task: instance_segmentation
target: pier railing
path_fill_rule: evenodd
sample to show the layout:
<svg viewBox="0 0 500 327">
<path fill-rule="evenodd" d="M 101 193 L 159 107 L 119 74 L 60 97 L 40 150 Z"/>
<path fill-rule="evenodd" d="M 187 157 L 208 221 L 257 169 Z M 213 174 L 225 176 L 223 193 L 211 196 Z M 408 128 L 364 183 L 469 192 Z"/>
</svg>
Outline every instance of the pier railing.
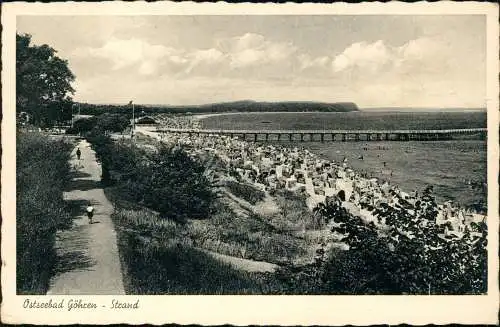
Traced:
<svg viewBox="0 0 500 327">
<path fill-rule="evenodd" d="M 284 140 L 293 141 L 346 141 L 350 140 L 359 141 L 408 141 L 412 140 L 423 141 L 444 140 L 453 139 L 453 136 L 466 135 L 478 135 L 484 139 L 487 135 L 487 128 L 452 129 L 432 130 L 325 130 L 238 130 L 216 129 L 189 129 L 167 128 L 157 128 L 156 131 L 160 133 L 177 133 L 193 135 L 209 134 L 214 135 L 242 136 L 243 139 L 257 141 L 280 141 Z"/>
</svg>

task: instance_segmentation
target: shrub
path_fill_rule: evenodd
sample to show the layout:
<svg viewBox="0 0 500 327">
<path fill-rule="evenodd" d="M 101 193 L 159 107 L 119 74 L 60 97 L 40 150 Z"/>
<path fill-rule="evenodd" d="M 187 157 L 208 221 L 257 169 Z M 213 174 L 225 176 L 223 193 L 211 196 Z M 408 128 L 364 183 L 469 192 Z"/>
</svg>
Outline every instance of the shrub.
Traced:
<svg viewBox="0 0 500 327">
<path fill-rule="evenodd" d="M 137 183 L 132 183 L 131 186 L 137 185 L 143 192 L 140 199 L 142 203 L 151 208 L 158 211 L 162 217 L 172 218 L 179 221 L 184 221 L 188 218 L 200 219 L 208 218 L 210 213 L 212 202 L 215 198 L 215 194 L 212 192 L 210 183 L 205 174 L 205 167 L 199 162 L 188 155 L 184 150 L 180 149 L 162 147 L 158 152 L 149 157 L 150 161 L 145 165 L 140 166 L 140 170 L 138 174 Z"/>
<path fill-rule="evenodd" d="M 56 230 L 68 224 L 70 217 L 63 200 L 63 188 L 69 177 L 70 168 L 68 163 L 72 146 L 62 141 L 52 141 L 38 133 L 18 133 L 16 151 L 16 206 L 17 212 L 16 219 L 17 279 L 17 294 L 45 294 L 56 258 L 54 248 Z"/>
<path fill-rule="evenodd" d="M 230 189 L 231 193 L 238 197 L 243 199 L 253 205 L 260 201 L 262 201 L 265 197 L 265 192 L 256 188 L 254 186 L 233 181 L 226 181 L 226 186 Z"/>
<path fill-rule="evenodd" d="M 215 196 L 211 189 L 211 184 L 206 176 L 204 164 L 191 157 L 182 149 L 162 147 L 156 153 L 147 153 L 132 144 L 122 143 L 115 143 L 108 137 L 99 133 L 89 133 L 88 138 L 96 152 L 98 159 L 102 165 L 102 181 L 107 185 L 115 185 L 118 192 L 128 201 L 133 201 L 154 210 L 158 211 L 163 218 L 169 218 L 179 221 L 184 221 L 188 218 L 202 219 L 209 217 L 211 206 Z"/>
<path fill-rule="evenodd" d="M 87 139 L 91 144 L 96 153 L 97 160 L 101 163 L 102 174 L 101 178 L 104 185 L 108 185 L 112 183 L 110 173 L 112 162 L 112 154 L 113 148 L 112 140 L 107 136 L 101 133 L 97 133 L 95 131 L 87 133 Z"/>
</svg>

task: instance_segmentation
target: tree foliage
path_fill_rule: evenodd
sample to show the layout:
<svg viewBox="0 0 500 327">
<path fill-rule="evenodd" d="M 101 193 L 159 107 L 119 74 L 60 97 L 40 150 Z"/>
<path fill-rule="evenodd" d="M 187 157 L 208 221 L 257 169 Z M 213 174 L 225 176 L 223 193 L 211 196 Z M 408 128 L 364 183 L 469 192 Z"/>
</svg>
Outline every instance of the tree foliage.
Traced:
<svg viewBox="0 0 500 327">
<path fill-rule="evenodd" d="M 182 106 L 164 105 L 151 106 L 137 105 L 135 107 L 136 112 L 142 112 L 146 114 L 168 113 L 173 114 L 200 113 L 235 112 L 347 112 L 359 110 L 355 103 L 345 102 L 339 103 L 303 102 L 290 101 L 284 102 L 267 102 L 245 101 L 233 101 L 235 102 L 217 103 L 201 105 Z M 107 104 L 101 105 L 85 103 L 80 103 L 82 114 L 98 115 L 107 112 L 119 113 L 131 116 L 132 112 L 131 107 L 127 105 L 111 105 Z"/>
<path fill-rule="evenodd" d="M 16 102 L 17 112 L 26 112 L 30 114 L 34 124 L 43 126 L 50 125 L 57 121 L 69 120 L 71 117 L 71 112 L 72 100 L 70 95 L 74 93 L 71 83 L 75 78 L 68 66 L 68 62 L 60 58 L 56 55 L 56 50 L 46 44 L 39 46 L 31 44 L 31 35 L 27 34 L 22 35 L 16 34 Z"/>
<path fill-rule="evenodd" d="M 128 127 L 130 123 L 126 116 L 121 114 L 105 113 L 104 114 L 97 116 L 95 128 L 105 133 L 112 132 L 122 132 Z"/>
<path fill-rule="evenodd" d="M 378 226 L 348 212 L 338 197 L 333 197 L 316 208 L 316 213 L 320 215 L 328 222 L 332 232 L 341 236 L 341 240 L 348 246 L 349 250 L 336 250 L 318 256 L 315 263 L 301 267 L 290 281 L 290 288 L 295 292 L 304 292 L 320 294 L 478 294 L 485 293 L 487 288 L 487 274 L 486 227 L 484 223 L 474 224 L 473 228 L 466 227 L 462 237 L 446 237 L 441 226 L 436 223 L 437 209 L 431 188 L 427 188 L 414 205 L 391 206 L 383 204 L 373 212 L 384 227 Z M 281 272 L 285 279 L 292 274 L 290 268 Z"/>
<path fill-rule="evenodd" d="M 67 132 L 69 134 L 83 134 L 92 131 L 93 134 L 107 134 L 111 132 L 122 132 L 128 127 L 130 123 L 126 116 L 121 114 L 105 113 L 98 116 L 91 117 L 87 118 L 82 118 L 77 120 L 73 123 L 73 127 L 68 129 Z"/>
<path fill-rule="evenodd" d="M 72 127 L 68 129 L 67 129 L 66 133 L 71 134 L 81 134 L 89 132 L 96 126 L 97 122 L 97 118 L 95 117 L 91 117 L 89 118 L 82 118 L 75 121 L 74 122 Z"/>
</svg>

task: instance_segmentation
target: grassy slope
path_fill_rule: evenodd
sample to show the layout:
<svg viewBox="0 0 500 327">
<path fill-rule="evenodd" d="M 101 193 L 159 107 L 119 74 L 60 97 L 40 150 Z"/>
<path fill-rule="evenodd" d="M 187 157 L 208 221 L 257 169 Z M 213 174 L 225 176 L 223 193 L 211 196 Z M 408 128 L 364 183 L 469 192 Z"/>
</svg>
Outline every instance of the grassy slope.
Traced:
<svg viewBox="0 0 500 327">
<path fill-rule="evenodd" d="M 285 264 L 311 254 L 311 250 L 316 244 L 316 240 L 309 240 L 297 236 L 295 231 L 306 225 L 311 225 L 311 215 L 302 199 L 297 199 L 287 192 L 281 192 L 274 197 L 280 208 L 280 213 L 270 217 L 264 217 L 254 214 L 237 214 L 222 200 L 209 220 L 189 220 L 185 225 L 159 218 L 155 212 L 120 199 L 116 189 L 108 188 L 105 194 L 119 207 L 113 216 L 118 233 L 120 253 L 127 280 L 126 285 L 128 294 L 264 294 L 279 293 L 282 288 L 281 283 L 268 273 L 253 273 L 237 270 L 205 253 L 201 249 L 241 258 L 280 264 Z"/>
<path fill-rule="evenodd" d="M 231 266 L 223 263 L 193 246 L 193 241 L 188 237 L 186 226 L 167 220 L 161 219 L 153 213 L 145 209 L 139 210 L 118 209 L 112 217 L 117 228 L 120 252 L 126 278 L 125 286 L 127 294 L 260 294 L 265 291 L 267 275 L 256 273 L 249 273 L 236 270 Z M 109 188 L 107 194 L 111 193 Z"/>
<path fill-rule="evenodd" d="M 200 220 L 188 219 L 187 223 L 182 224 L 159 218 L 157 213 L 138 204 L 125 201 L 118 188 L 107 188 L 105 192 L 109 199 L 114 202 L 117 209 L 113 217 L 118 234 L 120 252 L 128 293 L 138 294 L 258 294 L 278 292 L 280 285 L 270 273 L 252 273 L 236 270 L 200 250 L 206 250 L 235 257 L 278 264 L 287 264 L 293 262 L 306 262 L 311 259 L 318 242 L 317 238 L 304 236 L 301 231 L 321 228 L 308 209 L 304 198 L 287 191 L 280 191 L 270 195 L 256 189 L 249 185 L 227 183 L 221 186 L 224 190 L 221 194 L 209 219 Z M 256 208 L 271 197 L 277 208 L 271 215 L 258 214 Z M 143 139 L 136 141 L 146 146 L 152 140 Z M 214 168 L 223 175 L 222 167 Z M 234 194 L 238 196 L 239 201 L 235 201 Z M 247 204 L 242 207 L 242 201 Z"/>
<path fill-rule="evenodd" d="M 16 283 L 18 294 L 46 294 L 49 282 L 56 259 L 54 247 L 55 243 L 55 234 L 57 229 L 67 227 L 70 221 L 69 209 L 63 200 L 63 190 L 65 183 L 69 180 L 70 168 L 68 162 L 72 145 L 63 141 L 54 141 L 39 133 L 19 133 L 17 137 L 16 176 L 17 191 L 16 198 L 16 206 L 17 210 L 16 223 L 17 260 L 16 269 L 17 274 Z"/>
</svg>

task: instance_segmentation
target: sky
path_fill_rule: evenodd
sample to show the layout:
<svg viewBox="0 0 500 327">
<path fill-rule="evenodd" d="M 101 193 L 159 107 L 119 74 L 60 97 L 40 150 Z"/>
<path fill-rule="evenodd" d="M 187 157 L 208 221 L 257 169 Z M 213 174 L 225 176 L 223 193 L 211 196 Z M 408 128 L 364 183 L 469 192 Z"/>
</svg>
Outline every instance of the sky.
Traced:
<svg viewBox="0 0 500 327">
<path fill-rule="evenodd" d="M 434 16 L 392 15 L 383 16 L 355 15 L 274 16 L 243 15 L 233 16 L 157 16 L 17 16 L 17 32 L 31 34 L 34 45 L 48 44 L 57 50 L 60 57 L 67 60 L 70 68 L 76 76 L 74 100 L 92 103 L 128 103 L 185 105 L 244 100 L 267 101 L 292 101 L 355 102 L 360 108 L 381 107 L 428 107 L 433 108 L 486 107 L 486 17 L 479 15 Z"/>
</svg>

